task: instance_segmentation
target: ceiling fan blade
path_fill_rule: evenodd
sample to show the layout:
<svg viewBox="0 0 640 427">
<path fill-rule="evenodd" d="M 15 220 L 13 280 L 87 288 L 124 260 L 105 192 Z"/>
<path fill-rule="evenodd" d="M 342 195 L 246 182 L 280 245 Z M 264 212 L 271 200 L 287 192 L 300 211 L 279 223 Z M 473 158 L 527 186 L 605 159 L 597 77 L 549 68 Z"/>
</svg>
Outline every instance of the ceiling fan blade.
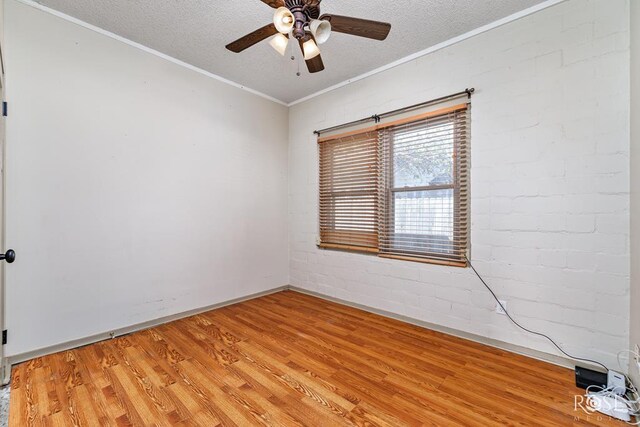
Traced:
<svg viewBox="0 0 640 427">
<path fill-rule="evenodd" d="M 336 15 L 325 14 L 319 18 L 322 20 L 330 21 L 332 30 L 333 31 L 344 33 L 356 36 L 364 37 L 382 41 L 386 39 L 391 29 L 391 24 L 387 23 L 362 19 Z"/>
<path fill-rule="evenodd" d="M 264 3 L 270 6 L 271 7 L 276 9 L 280 7 L 284 7 L 285 5 L 285 1 L 283 0 L 260 0 Z"/>
<path fill-rule="evenodd" d="M 309 72 L 311 73 L 315 73 L 323 71 L 325 68 L 321 55 L 318 55 L 312 59 L 308 60 L 305 61 Z"/>
<path fill-rule="evenodd" d="M 317 55 L 317 56 L 309 60 L 305 60 L 309 73 L 315 73 L 323 71 L 325 68 L 321 55 Z M 304 51 L 303 44 L 305 40 L 299 40 L 299 45 L 302 52 L 304 58 Z M 308 35 L 308 38 L 314 39 L 312 35 Z"/>
<path fill-rule="evenodd" d="M 278 33 L 277 29 L 275 28 L 274 24 L 269 24 L 251 33 L 246 35 L 235 41 L 227 45 L 226 48 L 232 52 L 239 53 L 265 39 Z"/>
</svg>

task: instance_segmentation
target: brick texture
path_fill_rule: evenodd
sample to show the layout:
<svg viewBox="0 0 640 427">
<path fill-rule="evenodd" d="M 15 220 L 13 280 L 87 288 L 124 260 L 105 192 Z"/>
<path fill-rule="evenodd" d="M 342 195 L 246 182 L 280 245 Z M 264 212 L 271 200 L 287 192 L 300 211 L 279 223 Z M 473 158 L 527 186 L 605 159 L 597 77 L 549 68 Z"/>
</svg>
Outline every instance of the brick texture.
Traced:
<svg viewBox="0 0 640 427">
<path fill-rule="evenodd" d="M 477 90 L 472 100 L 471 169 L 471 220 L 472 261 L 502 299 L 507 300 L 512 314 L 524 324 L 552 335 L 567 351 L 616 366 L 616 353 L 629 345 L 629 146 L 629 69 L 630 63 L 629 4 L 627 0 L 570 0 L 290 108 L 289 181 L 289 221 L 290 283 L 302 288 L 463 331 L 554 354 L 554 348 L 543 340 L 523 333 L 494 311 L 495 303 L 470 270 L 383 259 L 372 256 L 316 249 L 318 190 L 317 147 L 312 131 L 473 87 Z"/>
</svg>

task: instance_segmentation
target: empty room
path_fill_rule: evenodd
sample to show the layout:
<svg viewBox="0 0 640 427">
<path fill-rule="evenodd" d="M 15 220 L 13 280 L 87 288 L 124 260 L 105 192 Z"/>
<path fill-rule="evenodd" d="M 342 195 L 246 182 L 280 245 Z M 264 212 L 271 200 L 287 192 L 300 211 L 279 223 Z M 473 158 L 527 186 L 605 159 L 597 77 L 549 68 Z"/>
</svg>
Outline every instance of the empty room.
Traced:
<svg viewBox="0 0 640 427">
<path fill-rule="evenodd" d="M 640 0 L 235 0 L 0 0 L 0 332 L 0 427 L 43 426 L 619 426 L 640 424 L 640 89 Z"/>
</svg>

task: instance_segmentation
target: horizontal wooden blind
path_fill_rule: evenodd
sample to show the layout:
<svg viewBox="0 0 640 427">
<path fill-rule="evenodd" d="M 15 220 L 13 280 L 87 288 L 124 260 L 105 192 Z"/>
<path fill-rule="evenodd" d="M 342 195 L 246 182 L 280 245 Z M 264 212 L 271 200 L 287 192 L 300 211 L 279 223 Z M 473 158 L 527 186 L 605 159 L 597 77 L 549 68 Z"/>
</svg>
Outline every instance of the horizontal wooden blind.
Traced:
<svg viewBox="0 0 640 427">
<path fill-rule="evenodd" d="M 465 103 L 338 135 L 319 138 L 320 184 L 320 247 L 374 252 L 384 257 L 404 259 L 460 266 L 465 266 L 469 242 L 469 182 L 468 178 L 469 110 Z"/>
<path fill-rule="evenodd" d="M 381 256 L 428 259 L 454 263 L 466 263 L 465 257 L 468 245 L 468 111 L 465 104 L 438 115 L 428 115 L 417 120 L 405 121 L 381 130 L 380 156 L 382 177 L 380 181 L 379 248 Z"/>
<path fill-rule="evenodd" d="M 328 247 L 361 248 L 365 250 L 378 248 L 378 183 L 380 175 L 378 160 L 378 132 L 370 131 L 362 133 L 323 141 L 319 146 L 320 170 L 320 235 L 321 245 Z"/>
</svg>

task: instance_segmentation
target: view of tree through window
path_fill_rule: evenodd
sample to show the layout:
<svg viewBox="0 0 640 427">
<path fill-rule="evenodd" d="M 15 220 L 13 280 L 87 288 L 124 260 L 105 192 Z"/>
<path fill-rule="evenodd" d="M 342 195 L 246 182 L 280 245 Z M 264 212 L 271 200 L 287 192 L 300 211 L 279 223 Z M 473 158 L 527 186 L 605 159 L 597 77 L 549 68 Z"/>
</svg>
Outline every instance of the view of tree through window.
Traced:
<svg viewBox="0 0 640 427">
<path fill-rule="evenodd" d="M 453 184 L 453 123 L 449 122 L 436 126 L 432 129 L 415 131 L 411 129 L 394 135 L 394 180 L 396 188 L 405 187 L 412 187 L 442 184 Z"/>
</svg>

